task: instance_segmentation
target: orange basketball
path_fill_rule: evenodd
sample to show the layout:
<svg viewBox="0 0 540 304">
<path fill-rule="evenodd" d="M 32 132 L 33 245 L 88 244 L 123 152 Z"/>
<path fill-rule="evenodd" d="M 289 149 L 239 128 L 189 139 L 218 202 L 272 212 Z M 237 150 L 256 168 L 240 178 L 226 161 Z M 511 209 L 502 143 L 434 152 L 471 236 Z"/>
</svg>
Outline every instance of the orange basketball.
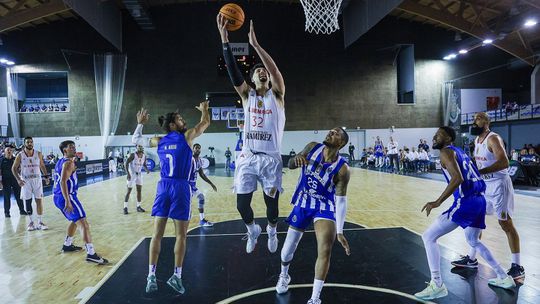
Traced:
<svg viewBox="0 0 540 304">
<path fill-rule="evenodd" d="M 223 6 L 219 11 L 221 15 L 225 17 L 228 21 L 226 28 L 229 31 L 235 31 L 239 29 L 243 25 L 244 21 L 244 13 L 242 9 L 239 5 L 232 3 L 228 3 Z"/>
</svg>

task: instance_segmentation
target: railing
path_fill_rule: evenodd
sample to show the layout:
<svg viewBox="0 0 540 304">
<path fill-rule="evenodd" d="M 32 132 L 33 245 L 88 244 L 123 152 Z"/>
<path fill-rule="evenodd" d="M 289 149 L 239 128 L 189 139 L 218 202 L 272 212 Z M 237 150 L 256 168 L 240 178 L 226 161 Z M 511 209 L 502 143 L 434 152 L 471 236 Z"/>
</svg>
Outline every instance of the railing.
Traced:
<svg viewBox="0 0 540 304">
<path fill-rule="evenodd" d="M 499 109 L 486 112 L 492 122 L 519 120 L 529 119 L 540 118 L 540 104 L 532 104 L 530 105 L 520 106 L 515 110 Z M 469 113 L 465 114 L 461 114 L 461 125 L 469 125 L 473 123 L 475 113 Z"/>
</svg>

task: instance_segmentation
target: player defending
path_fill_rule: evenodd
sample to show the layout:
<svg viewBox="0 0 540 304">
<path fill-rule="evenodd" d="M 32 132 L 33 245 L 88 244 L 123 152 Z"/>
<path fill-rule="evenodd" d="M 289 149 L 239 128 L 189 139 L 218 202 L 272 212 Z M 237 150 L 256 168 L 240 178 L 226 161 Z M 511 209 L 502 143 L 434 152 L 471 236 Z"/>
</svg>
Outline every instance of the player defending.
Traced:
<svg viewBox="0 0 540 304">
<path fill-rule="evenodd" d="M 96 253 L 92 242 L 89 223 L 86 219 L 86 214 L 81 203 L 77 197 L 78 183 L 75 161 L 76 153 L 75 143 L 69 140 L 61 143 L 59 147 L 64 157 L 59 160 L 55 167 L 53 198 L 55 206 L 59 209 L 70 223 L 67 229 L 67 234 L 62 248 L 62 252 L 76 252 L 83 248 L 73 245 L 73 238 L 78 227 L 80 228 L 87 252 L 86 261 L 96 263 L 100 265 L 107 264 L 108 260 L 104 259 Z"/>
<path fill-rule="evenodd" d="M 477 135 L 475 142 L 474 156 L 483 180 L 486 184 L 486 189 L 485 196 L 487 204 L 486 214 L 497 214 L 499 225 L 506 234 L 511 252 L 511 259 L 512 263 L 507 275 L 511 276 L 515 279 L 520 279 L 525 277 L 525 272 L 520 262 L 520 242 L 519 235 L 514 225 L 512 220 L 514 208 L 514 191 L 511 179 L 508 171 L 509 163 L 502 138 L 497 134 L 489 130 L 490 120 L 486 113 L 480 112 L 475 115 L 471 131 L 471 135 Z M 471 248 L 469 254 L 461 259 L 452 262 L 452 265 L 460 267 L 475 268 L 479 267 L 476 258 L 476 250 Z"/>
<path fill-rule="evenodd" d="M 486 188 L 485 184 L 480 177 L 478 170 L 469 157 L 460 149 L 452 145 L 456 137 L 455 130 L 450 127 L 440 127 L 433 138 L 433 149 L 439 149 L 441 164 L 443 172 L 448 184 L 444 191 L 436 201 L 425 204 L 421 212 L 425 210 L 428 216 L 433 208 L 438 208 L 453 192 L 454 202 L 448 210 L 442 213 L 432 225 L 426 230 L 422 236 L 431 273 L 431 280 L 425 289 L 415 294 L 419 299 L 429 300 L 446 296 L 449 292 L 443 283 L 440 271 L 440 255 L 437 240 L 442 236 L 449 233 L 460 226 L 464 229 L 466 239 L 470 246 L 475 248 L 497 274 L 497 278 L 489 279 L 488 284 L 497 287 L 508 289 L 516 286 L 513 279 L 507 275 L 489 251 L 481 242 L 479 238 L 481 232 L 485 227 L 485 218 L 486 202 L 483 194 Z"/>
<path fill-rule="evenodd" d="M 350 252 L 349 245 L 343 234 L 343 229 L 347 206 L 346 192 L 350 176 L 349 168 L 344 159 L 339 154 L 339 150 L 347 144 L 349 138 L 347 133 L 341 128 L 333 128 L 328 134 L 322 144 L 314 142 L 310 143 L 296 156 L 290 159 L 288 165 L 290 169 L 302 168 L 300 179 L 291 201 L 295 206 L 288 218 L 289 228 L 281 253 L 281 271 L 276 288 L 277 293 L 281 294 L 287 292 L 291 278 L 287 272 L 298 244 L 305 230 L 313 223 L 316 235 L 318 256 L 315 266 L 315 274 L 311 299 L 307 304 L 316 304 L 321 303 L 319 297 L 329 269 L 331 252 L 337 233 L 337 238 L 349 256 Z"/>
<path fill-rule="evenodd" d="M 39 230 L 47 230 L 48 228 L 43 222 L 43 203 L 42 205 L 43 194 L 42 173 L 45 178 L 46 185 L 49 185 L 50 181 L 41 152 L 34 150 L 33 140 L 31 136 L 24 139 L 24 149 L 17 155 L 12 168 L 12 172 L 21 188 L 21 199 L 26 202 L 26 207 L 31 219 L 27 229 L 28 231 Z M 32 212 L 32 198 L 33 196 L 36 202 L 37 216 Z M 36 219 L 37 221 L 37 225 L 35 225 Z"/>
<path fill-rule="evenodd" d="M 193 167 L 190 176 L 190 184 L 192 193 L 192 197 L 197 197 L 198 201 L 198 208 L 200 216 L 200 226 L 205 227 L 212 227 L 213 223 L 205 219 L 204 211 L 205 197 L 203 193 L 196 187 L 196 182 L 199 175 L 207 183 L 211 186 L 214 191 L 217 191 L 217 187 L 213 184 L 205 174 L 202 168 L 201 158 L 200 160 L 201 145 L 197 143 L 193 145 L 193 158 L 192 165 Z"/>
<path fill-rule="evenodd" d="M 146 212 L 141 206 L 141 195 L 143 182 L 142 169 L 143 167 L 148 175 L 150 172 L 147 167 L 146 162 L 146 156 L 142 145 L 137 145 L 137 151 L 131 154 L 127 160 L 126 164 L 127 172 L 127 192 L 125 198 L 123 211 L 126 216 L 128 213 L 128 203 L 129 199 L 133 186 L 136 186 L 137 196 L 137 212 Z"/>
<path fill-rule="evenodd" d="M 156 279 L 156 268 L 161 247 L 161 242 L 166 226 L 168 218 L 172 218 L 175 228 L 176 241 L 174 248 L 175 260 L 173 274 L 166 283 L 177 292 L 183 294 L 185 289 L 182 283 L 182 268 L 186 247 L 186 236 L 191 214 L 191 191 L 189 181 L 189 177 L 192 167 L 192 155 L 191 144 L 193 139 L 201 135 L 210 125 L 210 118 L 208 108 L 208 102 L 201 102 L 197 108 L 201 113 L 201 121 L 194 127 L 188 130 L 186 122 L 178 112 L 171 112 L 158 118 L 159 125 L 168 133 L 159 142 L 157 151 L 160 161 L 161 170 L 160 174 L 161 178 L 157 186 L 156 196 L 151 214 L 154 218 L 154 230 L 149 249 L 149 273 L 147 279 L 146 294 L 157 292 L 158 287 Z M 143 107 L 137 114 L 138 125 L 133 136 L 133 143 L 140 145 L 143 141 L 142 133 L 143 125 L 148 121 L 149 115 Z"/>
<path fill-rule="evenodd" d="M 266 209 L 268 224 L 266 228 L 268 235 L 268 241 L 267 245 L 270 252 L 274 253 L 278 247 L 278 240 L 276 234 L 276 228 L 278 217 L 278 203 L 279 193 L 283 191 L 282 186 L 282 175 L 281 144 L 285 122 L 285 112 L 284 103 L 285 87 L 283 78 L 275 63 L 268 53 L 258 44 L 252 22 L 250 22 L 249 42 L 262 60 L 262 64 L 254 65 L 250 72 L 250 79 L 254 84 L 256 88 L 251 88 L 244 79 L 237 65 L 230 47 L 226 27 L 227 20 L 218 13 L 217 24 L 223 45 L 223 54 L 232 83 L 235 89 L 241 97 L 243 107 L 247 117 L 243 132 L 244 138 L 242 151 L 236 163 L 234 182 L 234 191 L 237 195 L 237 208 L 248 230 L 246 252 L 251 253 L 255 248 L 257 241 L 262 229 L 255 221 L 251 204 L 253 193 L 257 188 L 257 181 L 261 182 Z"/>
</svg>

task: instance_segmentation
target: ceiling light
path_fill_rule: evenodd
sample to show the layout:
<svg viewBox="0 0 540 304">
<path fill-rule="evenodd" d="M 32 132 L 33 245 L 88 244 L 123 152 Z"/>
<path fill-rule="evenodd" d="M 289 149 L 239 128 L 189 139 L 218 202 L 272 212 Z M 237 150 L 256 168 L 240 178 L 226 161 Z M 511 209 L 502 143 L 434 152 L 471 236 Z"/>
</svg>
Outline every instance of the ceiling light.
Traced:
<svg viewBox="0 0 540 304">
<path fill-rule="evenodd" d="M 453 59 L 457 57 L 457 55 L 453 53 L 449 55 L 448 55 L 450 59 Z"/>
<path fill-rule="evenodd" d="M 536 20 L 532 19 L 528 19 L 524 24 L 525 27 L 530 27 L 535 26 L 538 22 Z"/>
<path fill-rule="evenodd" d="M 0 58 L 0 63 L 3 64 L 7 63 L 9 61 L 4 58 Z"/>
<path fill-rule="evenodd" d="M 6 64 L 9 65 L 13 65 L 16 64 L 12 61 L 7 61 Z"/>
<path fill-rule="evenodd" d="M 464 49 L 463 49 L 459 51 L 459 54 L 464 54 L 468 53 L 468 50 Z"/>
<path fill-rule="evenodd" d="M 450 60 L 451 59 L 450 56 L 446 56 L 442 58 L 445 60 Z"/>
<path fill-rule="evenodd" d="M 494 41 L 491 39 L 485 39 L 484 41 L 483 39 L 483 44 L 490 44 Z"/>
</svg>

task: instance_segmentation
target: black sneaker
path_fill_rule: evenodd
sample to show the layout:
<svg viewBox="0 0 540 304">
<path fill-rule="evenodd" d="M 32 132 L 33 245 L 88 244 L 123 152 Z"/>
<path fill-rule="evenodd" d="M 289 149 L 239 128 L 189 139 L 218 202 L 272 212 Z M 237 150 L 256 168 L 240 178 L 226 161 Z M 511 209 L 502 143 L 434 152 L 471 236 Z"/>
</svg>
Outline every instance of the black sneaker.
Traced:
<svg viewBox="0 0 540 304">
<path fill-rule="evenodd" d="M 65 252 L 63 253 L 70 252 L 77 252 L 83 249 L 81 248 L 83 247 L 76 246 L 72 244 L 72 245 L 69 246 L 63 245 L 61 252 Z"/>
<path fill-rule="evenodd" d="M 26 211 L 22 210 L 20 210 L 20 215 L 28 215 L 28 213 Z"/>
<path fill-rule="evenodd" d="M 478 262 L 476 258 L 474 261 L 470 259 L 468 255 L 465 256 L 462 256 L 461 259 L 454 261 L 451 262 L 452 265 L 457 267 L 472 268 L 478 268 Z"/>
<path fill-rule="evenodd" d="M 5 213 L 5 217 L 8 218 L 12 217 L 11 216 L 10 213 Z"/>
<path fill-rule="evenodd" d="M 137 212 L 146 212 L 142 207 L 138 206 L 137 207 Z"/>
<path fill-rule="evenodd" d="M 123 208 L 124 215 L 127 215 L 128 213 L 128 208 L 126 207 Z"/>
<path fill-rule="evenodd" d="M 514 280 L 524 278 L 525 276 L 525 274 L 524 267 L 514 263 L 513 264 L 512 262 L 511 267 L 508 271 L 507 274 L 513 278 Z"/>
<path fill-rule="evenodd" d="M 86 261 L 96 263 L 99 265 L 104 265 L 109 263 L 108 260 L 101 257 L 96 253 L 92 255 L 87 254 Z"/>
</svg>

